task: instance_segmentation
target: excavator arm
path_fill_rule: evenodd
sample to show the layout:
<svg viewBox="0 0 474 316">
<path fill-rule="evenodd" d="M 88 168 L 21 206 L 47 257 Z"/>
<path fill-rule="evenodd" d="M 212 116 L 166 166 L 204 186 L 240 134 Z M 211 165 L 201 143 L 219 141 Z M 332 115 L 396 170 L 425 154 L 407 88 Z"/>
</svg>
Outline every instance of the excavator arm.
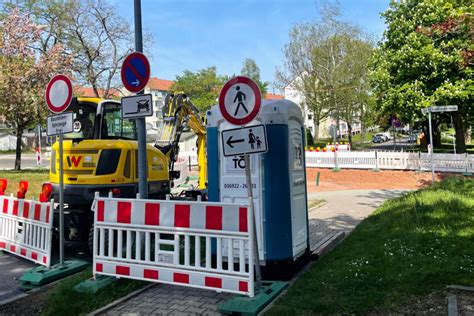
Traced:
<svg viewBox="0 0 474 316">
<path fill-rule="evenodd" d="M 165 99 L 165 103 L 163 109 L 163 122 L 160 135 L 155 146 L 161 150 L 169 159 L 169 165 L 170 175 L 175 176 L 174 165 L 178 158 L 179 152 L 179 144 L 181 136 L 187 126 L 197 135 L 197 148 L 199 175 L 199 189 L 206 189 L 207 181 L 206 141 L 206 130 L 204 120 L 201 116 L 198 109 L 184 93 L 179 92 L 172 94 L 168 94 Z"/>
</svg>

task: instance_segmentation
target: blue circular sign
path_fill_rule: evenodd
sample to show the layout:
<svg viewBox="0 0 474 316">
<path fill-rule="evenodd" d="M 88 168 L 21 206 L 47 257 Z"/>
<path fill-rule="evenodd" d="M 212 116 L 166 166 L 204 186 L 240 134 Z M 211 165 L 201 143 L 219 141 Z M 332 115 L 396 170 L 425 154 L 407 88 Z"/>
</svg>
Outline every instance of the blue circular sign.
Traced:
<svg viewBox="0 0 474 316">
<path fill-rule="evenodd" d="M 125 88 L 132 93 L 136 93 L 142 91 L 145 87 L 149 80 L 150 76 L 150 65 L 148 60 L 144 54 L 138 52 L 134 52 L 127 56 L 124 61 L 122 65 L 121 72 L 121 76 L 122 82 Z"/>
</svg>

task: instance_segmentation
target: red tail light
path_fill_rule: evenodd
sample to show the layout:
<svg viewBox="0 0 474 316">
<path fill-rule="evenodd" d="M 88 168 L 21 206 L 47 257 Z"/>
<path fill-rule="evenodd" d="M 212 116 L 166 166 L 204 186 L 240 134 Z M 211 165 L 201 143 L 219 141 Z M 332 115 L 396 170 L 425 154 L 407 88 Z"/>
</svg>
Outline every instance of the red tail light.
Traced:
<svg viewBox="0 0 474 316">
<path fill-rule="evenodd" d="M 5 192 L 8 184 L 8 180 L 4 178 L 0 178 L 0 195 L 4 195 Z"/>
<path fill-rule="evenodd" d="M 39 198 L 40 200 L 40 202 L 47 202 L 49 201 L 52 194 L 52 184 L 50 183 L 43 183 L 42 187 L 42 191 Z"/>
<path fill-rule="evenodd" d="M 27 191 L 28 189 L 28 181 L 20 181 L 17 193 L 17 198 L 24 199 Z"/>
<path fill-rule="evenodd" d="M 111 190 L 113 195 L 119 196 L 121 192 L 120 189 L 121 188 L 114 188 Z"/>
</svg>

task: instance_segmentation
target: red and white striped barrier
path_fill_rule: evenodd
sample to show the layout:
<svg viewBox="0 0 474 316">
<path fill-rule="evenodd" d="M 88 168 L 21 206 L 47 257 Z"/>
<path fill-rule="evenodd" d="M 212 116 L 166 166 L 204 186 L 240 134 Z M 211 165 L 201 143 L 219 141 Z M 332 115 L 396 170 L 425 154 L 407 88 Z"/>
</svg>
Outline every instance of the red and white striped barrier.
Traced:
<svg viewBox="0 0 474 316">
<path fill-rule="evenodd" d="M 164 200 L 135 200 L 96 196 L 93 207 L 95 212 L 93 261 L 94 275 L 98 274 L 208 289 L 225 292 L 254 296 L 254 275 L 252 245 L 254 234 L 252 229 L 250 213 L 246 205 L 206 202 L 196 202 Z"/>
<path fill-rule="evenodd" d="M 44 203 L 32 200 L 27 200 L 21 199 L 11 196 L 0 196 L 0 250 L 6 251 L 45 266 L 49 268 L 51 264 L 51 253 L 54 201 Z"/>
</svg>

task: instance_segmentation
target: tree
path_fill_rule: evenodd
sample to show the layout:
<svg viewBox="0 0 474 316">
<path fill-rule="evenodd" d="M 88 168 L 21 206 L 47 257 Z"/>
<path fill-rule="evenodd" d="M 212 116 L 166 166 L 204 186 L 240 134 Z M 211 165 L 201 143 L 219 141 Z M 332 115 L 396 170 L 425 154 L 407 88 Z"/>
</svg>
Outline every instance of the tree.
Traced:
<svg viewBox="0 0 474 316">
<path fill-rule="evenodd" d="M 248 58 L 246 58 L 243 63 L 242 69 L 241 70 L 241 74 L 250 78 L 254 81 L 256 82 L 260 89 L 261 93 L 263 97 L 265 96 L 268 90 L 268 88 L 269 82 L 262 82 L 260 78 L 260 70 L 254 59 Z"/>
<path fill-rule="evenodd" d="M 193 72 L 189 70 L 185 70 L 182 76 L 176 76 L 175 82 L 171 88 L 174 91 L 181 91 L 187 94 L 195 105 L 202 111 L 209 109 L 212 105 L 216 104 L 216 99 L 218 98 L 220 90 L 226 81 L 225 77 L 217 75 L 216 67 L 208 67 L 208 68 L 199 70 L 198 72 Z"/>
<path fill-rule="evenodd" d="M 21 142 L 23 130 L 45 116 L 46 108 L 44 101 L 44 94 L 45 88 L 52 75 L 58 73 L 67 73 L 72 60 L 64 54 L 64 47 L 60 44 L 51 45 L 46 54 L 38 55 L 36 50 L 40 44 L 40 38 L 43 31 L 42 27 L 32 21 L 28 15 L 24 15 L 15 9 L 8 14 L 0 23 L 0 111 L 6 120 L 15 124 L 17 139 L 16 149 L 15 170 L 21 170 Z"/>
<path fill-rule="evenodd" d="M 26 2 L 22 5 L 21 10 L 27 13 L 31 13 L 33 19 L 39 24 L 46 26 L 41 38 L 41 44 L 38 48 L 43 54 L 57 43 L 62 43 L 73 60 L 71 70 L 76 84 L 91 86 L 96 97 L 109 98 L 120 85 L 119 74 L 121 65 L 125 57 L 132 51 L 133 41 L 133 33 L 129 24 L 125 19 L 117 14 L 115 7 L 103 0 L 75 1 L 34 0 Z M 151 42 L 151 36 L 145 32 L 144 42 Z M 12 6 L 7 4 L 7 8 Z"/>
<path fill-rule="evenodd" d="M 314 113 L 315 140 L 319 140 L 319 123 L 330 115 L 336 119 L 339 127 L 339 120 L 343 117 L 347 120 L 350 127 L 364 100 L 361 96 L 368 96 L 368 88 L 365 82 L 367 73 L 365 65 L 371 52 L 369 42 L 359 28 L 354 25 L 340 20 L 337 7 L 327 7 L 323 12 L 323 17 L 321 21 L 297 24 L 290 32 L 290 43 L 286 45 L 284 49 L 285 59 L 283 67 L 276 71 L 276 85 L 281 88 L 290 87 L 299 92 L 303 97 L 303 104 Z M 357 76 L 350 74 L 355 68 L 359 69 Z M 365 47 L 359 52 L 354 47 L 355 43 L 359 47 Z"/>
<path fill-rule="evenodd" d="M 474 62 L 474 52 L 472 47 L 473 33 L 472 2 L 467 0 L 408 0 L 399 2 L 392 1 L 388 10 L 383 13 L 388 27 L 372 61 L 372 78 L 377 100 L 377 109 L 389 115 L 396 114 L 405 122 L 410 123 L 426 119 L 421 113 L 421 109 L 430 106 L 452 104 L 459 105 L 459 111 L 453 114 L 456 136 L 456 145 L 459 152 L 465 152 L 465 134 L 474 117 L 472 102 L 474 87 L 472 66 Z M 450 114 L 440 114 L 433 117 L 434 129 Z"/>
</svg>

